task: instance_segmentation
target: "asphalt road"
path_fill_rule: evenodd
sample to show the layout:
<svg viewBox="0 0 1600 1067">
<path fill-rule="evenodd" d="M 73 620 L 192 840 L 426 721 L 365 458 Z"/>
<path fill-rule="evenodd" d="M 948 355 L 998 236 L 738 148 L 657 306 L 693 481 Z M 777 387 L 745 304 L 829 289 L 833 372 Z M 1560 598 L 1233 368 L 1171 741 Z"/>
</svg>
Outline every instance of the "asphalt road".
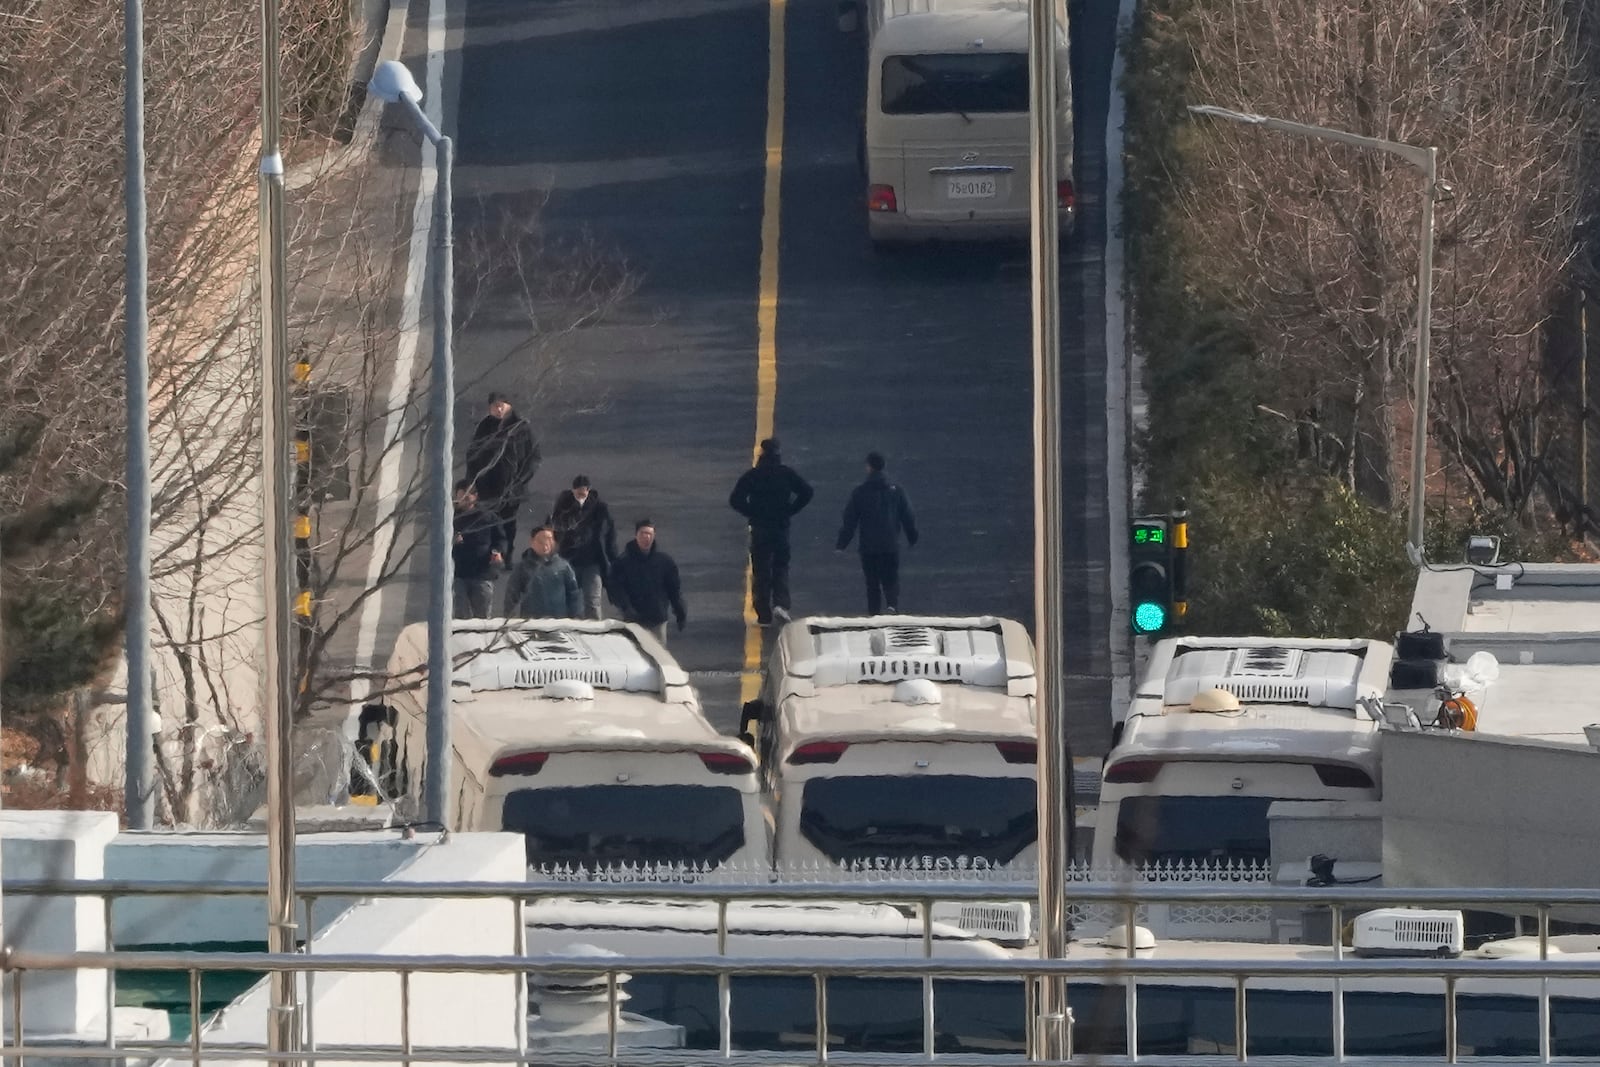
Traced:
<svg viewBox="0 0 1600 1067">
<path fill-rule="evenodd" d="M 602 322 L 552 339 L 538 358 L 503 356 L 529 329 L 519 299 L 508 289 L 489 294 L 457 338 L 462 434 L 491 386 L 514 393 L 539 430 L 546 459 L 534 485 L 541 512 L 575 473 L 589 474 L 628 534 L 635 518 L 650 515 L 683 574 L 691 621 L 670 647 L 696 678 L 714 721 L 732 727 L 743 660 L 744 527 L 725 502 L 733 481 L 749 463 L 755 435 L 758 301 L 766 104 L 768 6 L 760 0 L 460 0 L 452 5 L 447 108 L 455 123 L 458 277 L 474 276 L 472 231 L 503 215 L 542 218 L 547 271 L 564 261 L 561 249 L 586 244 L 625 264 L 632 291 Z M 817 487 L 815 503 L 795 521 L 795 613 L 859 613 L 865 606 L 856 559 L 831 551 L 841 509 L 869 448 L 883 451 L 918 512 L 923 541 L 903 558 L 903 612 L 994 613 L 1032 621 L 1029 298 L 1025 250 L 948 248 L 878 259 L 866 241 L 855 149 L 864 70 L 861 36 L 838 33 L 832 0 L 790 0 L 787 33 L 775 423 L 787 459 Z M 1103 155 L 1115 13 L 1112 0 L 1089 0 L 1073 27 L 1080 230 L 1063 255 L 1066 676 L 1070 730 L 1078 755 L 1103 750 L 1109 737 Z"/>
</svg>

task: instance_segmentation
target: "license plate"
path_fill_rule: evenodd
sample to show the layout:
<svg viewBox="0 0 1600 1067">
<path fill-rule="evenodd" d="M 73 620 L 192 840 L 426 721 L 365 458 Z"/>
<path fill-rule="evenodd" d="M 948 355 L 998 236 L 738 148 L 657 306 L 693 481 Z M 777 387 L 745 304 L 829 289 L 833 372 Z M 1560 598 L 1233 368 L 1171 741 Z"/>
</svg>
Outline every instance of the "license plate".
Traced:
<svg viewBox="0 0 1600 1067">
<path fill-rule="evenodd" d="M 947 177 L 946 182 L 946 194 L 948 199 L 993 199 L 997 194 L 997 179 L 993 176 L 978 176 L 976 177 Z"/>
</svg>

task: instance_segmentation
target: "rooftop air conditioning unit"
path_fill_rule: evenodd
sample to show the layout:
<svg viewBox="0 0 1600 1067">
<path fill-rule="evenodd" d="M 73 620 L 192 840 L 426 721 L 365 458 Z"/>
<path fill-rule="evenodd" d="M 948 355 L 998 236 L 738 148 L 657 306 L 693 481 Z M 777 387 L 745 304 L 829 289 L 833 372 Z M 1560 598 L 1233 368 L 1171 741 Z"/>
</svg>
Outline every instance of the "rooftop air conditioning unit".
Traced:
<svg viewBox="0 0 1600 1067">
<path fill-rule="evenodd" d="M 1032 937 L 1032 914 L 1030 905 L 1025 902 L 943 902 L 934 904 L 931 917 L 933 921 L 954 925 L 967 932 L 1006 945 L 1025 945 Z"/>
<path fill-rule="evenodd" d="M 1363 913 L 1355 918 L 1353 924 L 1352 947 L 1357 956 L 1456 957 L 1463 952 L 1464 919 L 1460 911 L 1401 908 L 1386 908 Z"/>
</svg>

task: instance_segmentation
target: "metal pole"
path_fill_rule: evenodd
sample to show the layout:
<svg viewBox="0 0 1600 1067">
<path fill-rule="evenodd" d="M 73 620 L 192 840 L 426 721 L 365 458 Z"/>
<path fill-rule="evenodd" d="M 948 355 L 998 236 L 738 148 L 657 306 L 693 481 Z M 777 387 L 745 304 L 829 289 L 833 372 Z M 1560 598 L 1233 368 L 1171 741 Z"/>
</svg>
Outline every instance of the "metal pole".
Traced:
<svg viewBox="0 0 1600 1067">
<path fill-rule="evenodd" d="M 1043 959 L 1062 959 L 1066 954 L 1065 865 L 1070 855 L 1070 759 L 1061 706 L 1062 629 L 1061 426 L 1061 382 L 1056 124 L 1057 120 L 1055 4 L 1040 1 L 1030 5 L 1030 175 L 1033 386 L 1035 633 L 1039 669 L 1037 698 L 1038 746 L 1037 774 L 1040 954 Z M 1066 987 L 1061 975 L 1046 975 L 1041 982 L 1038 1009 L 1039 1058 L 1052 1061 L 1065 1058 Z"/>
<path fill-rule="evenodd" d="M 262 477 L 265 631 L 262 699 L 267 762 L 268 948 L 273 953 L 291 953 L 296 948 L 295 868 L 295 823 L 291 737 L 294 697 L 291 640 L 291 580 L 293 576 L 289 520 L 292 435 L 288 408 L 289 380 L 285 276 L 284 167 L 280 152 L 279 48 L 278 0 L 262 0 L 262 66 L 260 200 L 260 261 L 262 417 Z M 269 1062 L 288 1067 L 298 1046 L 297 981 L 293 971 L 272 974 L 268 1042 Z"/>
<path fill-rule="evenodd" d="M 1588 374 L 1587 305 L 1587 289 L 1581 293 L 1580 317 L 1580 341 L 1579 438 L 1580 478 L 1578 527 L 1580 534 L 1587 529 L 1590 519 L 1589 496 L 1589 421 L 1591 414 Z"/>
<path fill-rule="evenodd" d="M 148 278 L 144 135 L 143 0 L 124 0 L 125 265 L 125 346 L 127 565 L 125 616 L 125 651 L 127 667 L 125 806 L 129 829 L 148 830 L 154 825 L 154 808 L 151 649 L 151 481 L 149 451 L 149 381 L 147 336 L 148 314 L 147 282 Z"/>
<path fill-rule="evenodd" d="M 453 143 L 430 123 L 414 100 L 405 102 L 426 137 L 436 147 L 435 168 L 438 179 L 435 192 L 433 300 L 433 357 L 430 384 L 430 418 L 433 446 L 430 457 L 428 664 L 426 723 L 427 759 L 424 792 L 426 820 L 448 829 L 451 820 L 450 787 L 451 745 L 450 701 L 452 666 L 449 645 L 452 625 L 453 537 L 452 491 L 454 394 L 453 339 L 453 216 L 452 199 Z"/>
<path fill-rule="evenodd" d="M 1420 551 L 1424 548 L 1427 453 L 1430 384 L 1429 379 L 1435 202 L 1437 149 L 1429 146 L 1420 165 L 1423 173 L 1422 211 L 1417 290 L 1418 294 L 1414 397 L 1410 515 L 1408 541 Z"/>
<path fill-rule="evenodd" d="M 0 530 L 0 693 L 3 693 L 5 653 L 5 641 L 3 581 L 4 555 L 3 530 Z M 0 908 L 0 948 L 10 943 L 5 936 L 3 916 L 3 908 Z M 107 975 L 109 985 L 114 985 L 114 971 Z M 0 722 L 4 721 L 3 706 L 0 706 Z M 108 922 L 106 934 L 110 938 L 110 926 Z M 20 1045 L 20 1031 L 16 1043 Z M 0 792 L 2 798 L 4 792 Z"/>
</svg>

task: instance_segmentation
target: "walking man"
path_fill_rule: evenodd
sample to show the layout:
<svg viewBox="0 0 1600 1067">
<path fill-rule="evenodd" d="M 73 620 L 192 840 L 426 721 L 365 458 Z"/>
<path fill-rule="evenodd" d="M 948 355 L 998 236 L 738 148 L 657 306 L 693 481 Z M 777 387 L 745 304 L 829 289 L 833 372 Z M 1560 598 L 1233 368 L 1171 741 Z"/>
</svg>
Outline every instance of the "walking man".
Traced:
<svg viewBox="0 0 1600 1067">
<path fill-rule="evenodd" d="M 678 569 L 673 559 L 656 545 L 656 528 L 650 519 L 641 519 L 636 525 L 636 533 L 611 568 L 608 590 L 611 601 L 621 613 L 625 621 L 636 623 L 649 630 L 664 644 L 666 639 L 669 612 L 675 619 L 680 633 L 686 626 L 687 613 L 681 595 Z"/>
<path fill-rule="evenodd" d="M 579 475 L 573 480 L 571 489 L 563 491 L 556 500 L 550 520 L 561 556 L 572 566 L 583 597 L 583 618 L 598 620 L 602 618 L 602 591 L 612 563 L 618 555 L 615 537 L 615 526 L 608 506 L 593 488 L 587 475 Z"/>
<path fill-rule="evenodd" d="M 500 524 L 499 541 L 508 556 L 516 542 L 517 515 L 527 496 L 527 486 L 537 472 L 541 459 L 539 446 L 529 423 L 514 410 L 508 398 L 503 393 L 491 392 L 488 399 L 487 414 L 477 424 L 467 450 L 466 473 L 486 511 L 493 513 Z"/>
<path fill-rule="evenodd" d="M 531 532 L 529 546 L 513 569 L 505 594 L 505 616 L 509 618 L 578 618 L 582 607 L 578 581 L 571 565 L 557 553 L 555 532 L 548 526 L 540 526 Z"/>
<path fill-rule="evenodd" d="M 454 538 L 452 550 L 454 572 L 453 581 L 454 616 L 458 618 L 486 618 L 490 615 L 494 578 L 494 567 L 502 563 L 502 554 L 498 537 L 500 525 L 496 517 L 478 507 L 478 497 L 469 480 L 456 482 L 453 520 Z"/>
<path fill-rule="evenodd" d="M 769 437 L 760 443 L 760 454 L 754 466 L 739 478 L 729 497 L 730 506 L 748 520 L 753 604 L 758 626 L 770 626 L 775 619 L 782 622 L 789 621 L 791 603 L 789 583 L 790 548 L 789 529 L 792 517 L 805 508 L 815 494 L 812 487 L 794 470 L 781 462 L 779 441 Z"/>
<path fill-rule="evenodd" d="M 883 454 L 872 452 L 866 456 L 867 479 L 853 490 L 844 512 L 842 525 L 836 543 L 836 550 L 843 552 L 859 529 L 858 547 L 867 593 L 867 614 L 876 616 L 882 609 L 892 614 L 897 613 L 899 598 L 899 536 L 903 532 L 908 546 L 916 546 L 918 533 L 910 504 L 905 492 L 887 479 Z"/>
</svg>

